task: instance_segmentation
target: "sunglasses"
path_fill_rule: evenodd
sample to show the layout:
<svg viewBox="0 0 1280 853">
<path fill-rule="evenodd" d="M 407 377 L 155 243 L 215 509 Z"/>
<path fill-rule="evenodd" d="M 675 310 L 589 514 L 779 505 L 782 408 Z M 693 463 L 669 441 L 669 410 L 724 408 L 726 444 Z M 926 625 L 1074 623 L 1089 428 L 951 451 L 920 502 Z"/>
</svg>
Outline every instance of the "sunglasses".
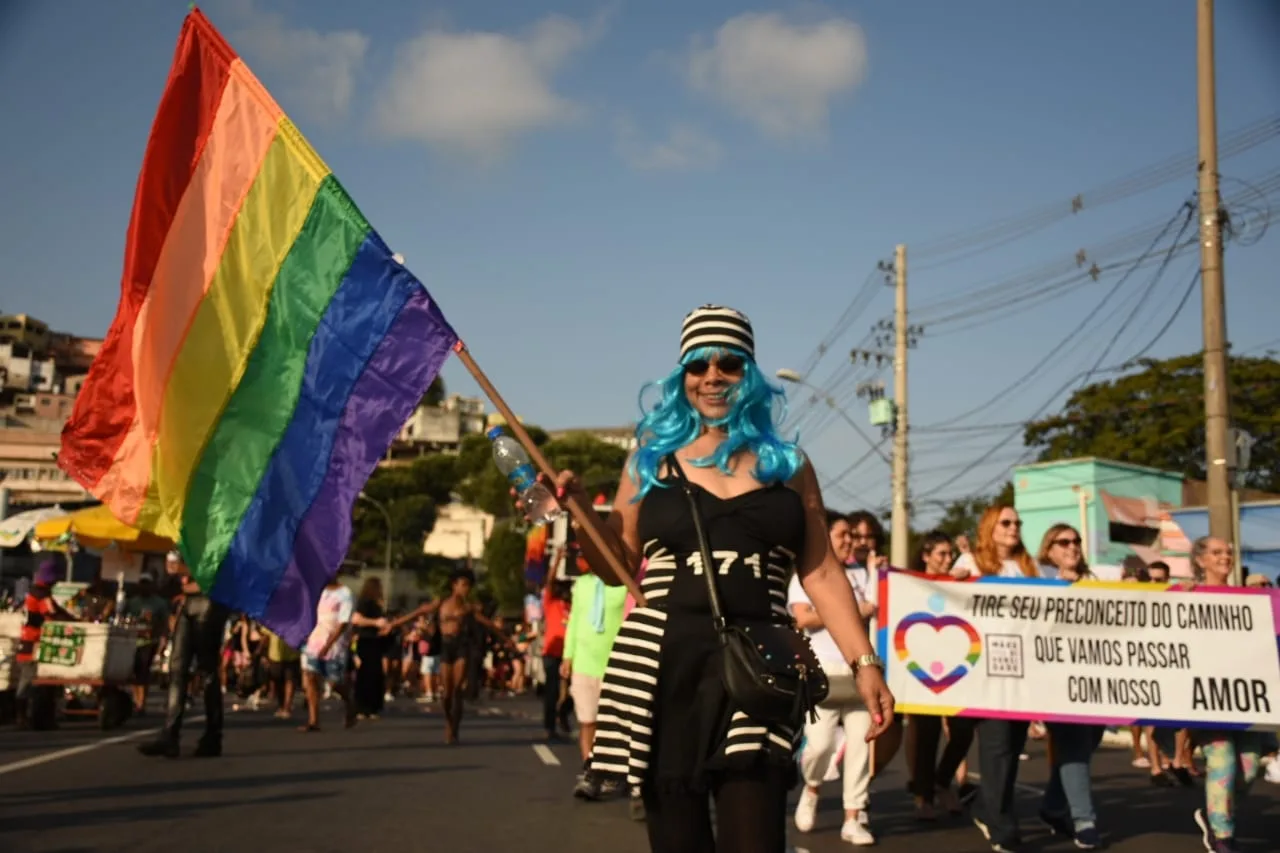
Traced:
<svg viewBox="0 0 1280 853">
<path fill-rule="evenodd" d="M 742 373 L 745 365 L 745 357 L 730 354 L 719 357 L 713 362 L 707 359 L 693 359 L 684 366 L 685 373 L 695 376 L 702 376 L 706 374 L 714 362 L 721 373 L 727 375 L 737 375 Z"/>
<path fill-rule="evenodd" d="M 999 525 L 1004 528 L 1015 527 L 1020 530 L 1023 526 L 1023 522 L 1020 520 L 1015 520 L 1003 519 L 999 521 Z"/>
<path fill-rule="evenodd" d="M 1053 540 L 1053 544 L 1060 547 L 1079 546 L 1083 543 L 1080 537 L 1065 537 Z"/>
</svg>

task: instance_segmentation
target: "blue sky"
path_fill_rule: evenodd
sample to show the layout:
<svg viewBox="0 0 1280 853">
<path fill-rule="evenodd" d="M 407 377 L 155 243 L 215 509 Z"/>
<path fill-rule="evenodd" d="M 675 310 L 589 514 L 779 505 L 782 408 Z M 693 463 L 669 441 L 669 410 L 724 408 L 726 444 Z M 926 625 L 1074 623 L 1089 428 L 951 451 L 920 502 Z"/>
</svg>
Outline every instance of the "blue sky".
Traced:
<svg viewBox="0 0 1280 853">
<path fill-rule="evenodd" d="M 1062 287 L 1060 297 L 1009 316 L 963 294 L 1027 273 L 998 298 L 1012 308 L 1082 250 L 1102 267 L 1135 258 L 1194 188 L 1193 172 L 1175 158 L 1195 152 L 1195 4 L 1153 0 L 1040 3 L 953 2 L 789 4 L 591 2 L 343 3 L 326 0 L 212 0 L 203 6 L 344 182 L 370 219 L 434 293 L 476 356 L 523 418 L 550 427 L 613 425 L 635 418 L 637 389 L 673 363 L 682 314 L 705 301 L 734 305 L 753 317 L 762 368 L 802 368 L 897 242 L 908 244 L 911 303 L 926 329 L 910 360 L 914 498 L 923 505 L 994 483 L 1019 455 L 1020 439 L 996 450 L 1004 431 L 929 434 L 927 427 L 997 396 L 1096 308 L 1117 277 Z M 141 0 L 123 4 L 16 2 L 0 10 L 0 162 L 1 311 L 25 311 L 76 334 L 101 335 L 115 312 L 123 240 L 138 168 L 186 3 Z M 1153 285 L 1154 264 L 1136 272 L 1048 369 L 961 423 L 978 426 L 1022 420 L 1062 399 L 1053 393 L 1086 367 L 1121 364 L 1145 345 L 1172 312 L 1195 268 L 1192 252 L 1178 255 Z M 1227 252 L 1228 334 L 1239 352 L 1280 338 L 1263 294 L 1275 293 L 1280 237 L 1257 227 L 1266 201 L 1280 202 L 1275 179 L 1280 145 L 1274 130 L 1246 139 L 1243 153 L 1223 160 L 1224 194 L 1240 198 L 1246 238 Z M 1218 4 L 1219 127 L 1223 140 L 1280 112 L 1280 26 L 1267 0 Z M 866 406 L 852 395 L 858 382 L 892 374 L 848 367 L 847 354 L 892 307 L 892 289 L 876 285 L 809 375 L 865 426 Z M 868 450 L 854 430 L 792 394 L 803 442 L 826 482 Z M 888 503 L 888 467 L 874 456 L 827 490 L 829 503 L 848 508 Z M 1199 296 L 1195 295 L 1149 354 L 1166 357 L 1199 347 Z M 1171 162 L 1174 179 L 1107 204 L 1090 204 L 1135 171 Z M 1084 210 L 1023 236 L 1038 212 L 1061 210 L 1084 191 Z M 924 251 L 957 233 L 967 239 L 958 258 Z M 456 363 L 444 375 L 453 391 L 476 390 Z M 980 310 L 969 321 L 946 320 L 965 305 Z M 1104 245 L 1131 233 L 1135 239 L 1107 254 Z M 993 448 L 991 459 L 954 479 Z"/>
</svg>

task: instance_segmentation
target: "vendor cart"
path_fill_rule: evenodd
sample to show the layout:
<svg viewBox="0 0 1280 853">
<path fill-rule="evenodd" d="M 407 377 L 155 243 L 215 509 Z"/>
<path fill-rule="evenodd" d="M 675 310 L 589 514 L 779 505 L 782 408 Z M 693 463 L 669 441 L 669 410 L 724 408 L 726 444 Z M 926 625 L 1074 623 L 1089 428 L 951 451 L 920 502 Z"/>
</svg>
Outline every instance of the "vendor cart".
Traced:
<svg viewBox="0 0 1280 853">
<path fill-rule="evenodd" d="M 15 696 L 17 684 L 17 655 L 21 626 L 23 621 L 22 614 L 17 612 L 0 613 L 0 724 L 7 724 L 13 722 L 15 711 Z"/>
<path fill-rule="evenodd" d="M 58 700 L 63 699 L 63 713 L 72 716 L 96 716 L 103 731 L 116 728 L 128 720 L 133 710 L 131 687 L 134 681 L 134 668 L 138 637 L 137 628 L 101 623 L 65 622 L 48 622 L 43 627 L 35 653 L 37 667 L 31 713 L 33 725 L 44 727 L 56 717 Z"/>
</svg>

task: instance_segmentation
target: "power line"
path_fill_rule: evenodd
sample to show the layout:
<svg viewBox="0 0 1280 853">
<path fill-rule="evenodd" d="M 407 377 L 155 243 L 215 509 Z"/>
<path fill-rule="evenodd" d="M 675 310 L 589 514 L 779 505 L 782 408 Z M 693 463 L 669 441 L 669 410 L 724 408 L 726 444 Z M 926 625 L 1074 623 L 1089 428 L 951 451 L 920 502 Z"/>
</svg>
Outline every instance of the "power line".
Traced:
<svg viewBox="0 0 1280 853">
<path fill-rule="evenodd" d="M 957 474 L 943 482 L 932 487 L 929 491 L 934 492 L 943 489 L 959 480 L 986 461 L 1003 445 L 1017 437 L 1016 429 L 1004 439 L 999 442 L 988 451 Z M 1032 419 L 1038 417 L 1063 393 L 1077 383 L 1080 377 L 1076 376 L 1072 378 L 1054 392 L 1032 415 Z M 1096 362 L 1086 376 L 1098 372 L 1100 362 Z M 1157 279 L 1163 275 L 1166 267 L 1162 267 L 1156 274 Z M 1166 323 L 1166 330 L 1172 323 Z"/>
<path fill-rule="evenodd" d="M 884 437 L 871 448 L 839 474 L 834 477 L 828 479 L 821 487 L 825 490 L 829 485 L 841 483 L 847 476 L 851 472 L 859 466 L 873 455 L 879 452 L 888 439 L 888 436 Z"/>
<path fill-rule="evenodd" d="M 868 274 L 853 299 L 844 310 L 831 329 L 801 366 L 800 373 L 803 378 L 807 379 L 809 375 L 818 365 L 842 335 L 846 333 L 859 316 L 867 309 L 878 291 L 877 278 L 883 278 L 886 274 L 878 264 Z"/>
<path fill-rule="evenodd" d="M 932 426 L 944 426 L 962 421 L 989 408 L 1003 397 L 1020 387 L 1036 375 L 1060 352 L 1071 343 L 1078 342 L 1078 336 L 1094 319 L 1137 269 L 1142 260 L 1154 251 L 1156 247 L 1186 209 L 1185 205 L 1180 206 L 1161 231 L 1126 273 L 1121 276 L 1111 288 L 1100 303 L 1090 312 L 1039 361 L 1028 371 L 980 405 L 938 423 Z"/>
<path fill-rule="evenodd" d="M 1093 367 L 1080 381 L 1083 385 L 1096 371 L 1110 353 L 1115 343 L 1122 338 L 1132 322 L 1144 306 L 1164 274 L 1173 258 L 1174 251 L 1186 230 L 1191 223 L 1195 213 L 1195 209 L 1188 201 L 1187 208 L 1187 214 L 1173 244 L 1165 255 L 1164 259 L 1146 288 L 1142 291 L 1138 301 L 1134 308 L 1122 323 L 1120 327 L 1100 354 Z"/>
<path fill-rule="evenodd" d="M 1043 205 L 967 230 L 913 245 L 913 255 L 921 259 L 940 258 L 960 252 L 969 257 L 1013 241 L 1083 212 L 1087 207 L 1091 209 L 1143 193 L 1168 182 L 1194 176 L 1199 164 L 1199 152 L 1192 151 L 1174 156 L 1064 200 Z M 1280 134 L 1280 115 L 1272 115 L 1244 127 L 1222 138 L 1219 148 L 1220 159 L 1235 156 L 1270 140 Z M 940 260 L 920 268 L 921 270 L 940 265 Z"/>
<path fill-rule="evenodd" d="M 1244 355 L 1251 352 L 1255 352 L 1259 350 L 1267 350 L 1268 348 L 1280 345 L 1280 338 L 1276 338 L 1250 347 L 1239 352 L 1238 355 Z"/>
<path fill-rule="evenodd" d="M 1131 250 L 1147 243 L 1168 227 L 1158 223 L 1141 227 L 1089 250 L 1081 249 L 1070 259 L 1037 266 L 995 282 L 952 291 L 949 295 L 915 306 L 913 316 L 935 336 L 955 333 L 1014 315 L 1073 291 L 1076 285 L 1097 280 L 1110 271 L 1130 266 L 1134 259 L 1125 255 Z M 1240 245 L 1257 241 L 1269 226 L 1271 211 L 1267 197 L 1280 189 L 1280 171 L 1272 171 L 1250 183 L 1238 181 L 1246 190 L 1223 202 L 1229 211 L 1241 211 L 1242 215 L 1232 215 L 1229 236 Z M 938 327 L 974 317 L 985 317 L 981 321 L 942 331 Z M 1198 240 L 1189 239 L 1174 250 L 1178 252 L 1198 246 Z"/>
<path fill-rule="evenodd" d="M 1131 365 L 1144 356 L 1159 342 L 1170 329 L 1185 307 L 1201 278 L 1201 271 L 1197 269 L 1189 282 L 1173 312 L 1149 342 L 1130 358 L 1127 364 Z"/>
<path fill-rule="evenodd" d="M 1140 359 L 1164 337 L 1185 307 L 1199 280 L 1198 269 L 1189 282 L 1173 312 L 1152 339 L 1124 363 L 1103 368 L 1098 368 L 1076 374 L 1068 383 L 1068 387 L 1090 374 L 1123 372 L 1132 369 Z M 927 426 L 913 429 L 913 434 L 923 433 L 927 435 L 965 433 L 978 437 L 983 433 L 1013 430 L 1010 436 L 998 443 L 978 464 L 987 460 L 1007 441 L 1035 422 L 1047 404 L 1029 419 L 997 423 L 961 426 Z M 1086 423 L 1113 419 L 1120 420 L 1130 417 L 1137 412 L 1186 405 L 1185 396 L 1130 405 L 1125 411 L 1092 413 L 1061 417 L 1065 423 Z M 1002 479 L 1013 465 L 1002 468 L 999 475 L 971 493 L 977 494 Z M 866 460 L 864 456 L 836 477 L 834 481 L 843 480 Z M 1034 449 L 1028 449 L 1014 465 L 1035 455 Z M 939 469 L 935 468 L 916 470 L 916 475 Z M 971 465 L 970 470 L 979 466 Z M 951 480 L 942 485 L 950 485 Z"/>
<path fill-rule="evenodd" d="M 1126 250 L 1154 236 L 1155 244 L 1171 227 L 1167 222 L 1161 226 L 1144 226 L 1103 245 L 1090 255 L 1081 249 L 1070 262 L 1043 266 L 1005 280 L 961 292 L 916 309 L 915 316 L 926 314 L 921 324 L 929 326 L 935 337 L 961 333 L 990 323 L 1008 319 L 1068 293 L 1078 284 L 1094 281 L 1111 272 L 1127 268 L 1126 277 L 1151 264 L 1166 265 L 1171 258 L 1198 246 L 1196 237 L 1176 242 L 1163 259 L 1153 258 L 1150 245 L 1141 255 L 1112 263 L 1098 263 L 1103 257 Z M 842 364 L 817 388 L 821 391 L 790 411 L 784 429 L 788 432 L 801 432 L 808 438 L 824 433 L 838 419 L 829 409 L 815 405 L 827 396 L 837 400 L 837 408 L 844 408 L 854 400 L 858 375 Z M 1266 196 L 1280 189 L 1280 172 L 1271 172 L 1252 183 L 1236 180 L 1247 191 L 1229 201 L 1230 208 L 1246 207 L 1261 225 L 1251 230 L 1251 220 L 1239 216 L 1232 230 L 1237 236 L 1248 233 L 1250 242 L 1255 242 L 1266 230 L 1271 213 Z M 869 274 L 858 295 L 807 363 L 815 367 L 864 308 L 869 295 L 874 297 L 876 270 Z M 930 318 L 928 311 L 941 312 L 952 306 L 960 309 Z M 1262 210 L 1245 205 L 1245 200 L 1261 200 Z M 858 345 L 863 347 L 875 333 L 874 328 Z M 955 422 L 976 413 L 969 412 L 945 422 Z M 1092 267 L 1079 269 L 1092 258 Z M 939 325 L 950 327 L 936 332 Z"/>
</svg>

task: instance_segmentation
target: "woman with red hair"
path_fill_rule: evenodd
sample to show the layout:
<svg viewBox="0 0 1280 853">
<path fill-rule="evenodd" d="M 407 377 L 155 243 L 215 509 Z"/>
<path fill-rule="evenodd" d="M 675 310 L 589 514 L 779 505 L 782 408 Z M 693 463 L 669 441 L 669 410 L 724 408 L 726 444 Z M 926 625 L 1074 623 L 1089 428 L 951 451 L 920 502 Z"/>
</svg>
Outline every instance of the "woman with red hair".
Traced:
<svg viewBox="0 0 1280 853">
<path fill-rule="evenodd" d="M 973 808 L 974 822 L 997 853 L 1014 853 L 1021 845 L 1015 806 L 1015 791 L 1020 759 L 1028 733 L 1028 721 L 985 719 L 977 724 L 979 747 L 980 791 Z M 976 541 L 971 552 L 960 556 L 952 570 L 952 575 L 961 579 L 982 576 L 1015 577 L 1040 577 L 1040 571 L 1021 539 L 1022 521 L 1014 507 L 996 504 L 988 508 L 979 521 Z"/>
</svg>

